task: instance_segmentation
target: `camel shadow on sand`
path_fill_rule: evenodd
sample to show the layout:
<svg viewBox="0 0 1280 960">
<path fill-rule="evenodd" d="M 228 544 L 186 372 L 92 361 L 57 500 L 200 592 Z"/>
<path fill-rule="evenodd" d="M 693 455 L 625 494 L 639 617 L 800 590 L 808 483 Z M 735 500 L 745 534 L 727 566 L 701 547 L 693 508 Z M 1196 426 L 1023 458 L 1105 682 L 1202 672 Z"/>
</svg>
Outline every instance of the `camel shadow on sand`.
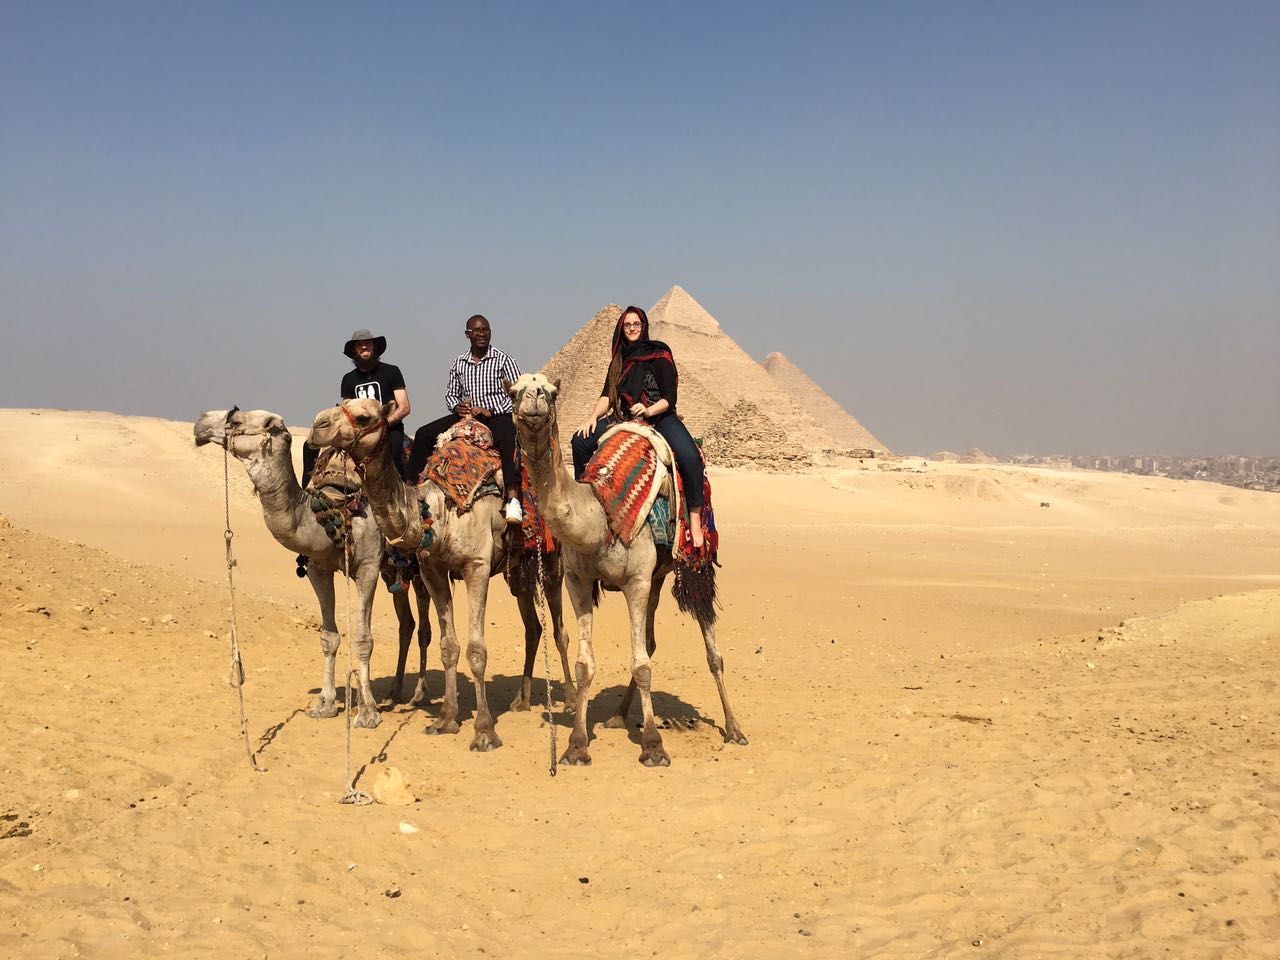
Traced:
<svg viewBox="0 0 1280 960">
<path fill-rule="evenodd" d="M 426 677 L 427 702 L 411 705 L 405 701 L 413 692 L 412 684 L 406 680 L 403 694 L 404 700 L 393 702 L 395 678 L 389 675 L 375 679 L 372 684 L 384 723 L 389 720 L 410 714 L 432 717 L 437 716 L 444 685 L 444 671 L 428 669 Z M 718 730 L 718 725 L 696 707 L 672 693 L 659 689 L 653 691 L 653 706 L 660 730 L 691 731 L 705 727 Z M 488 697 L 497 719 L 507 714 L 520 715 L 509 707 L 520 691 L 523 678 L 519 675 L 493 674 L 487 677 Z M 588 728 L 593 729 L 601 726 L 614 715 L 626 690 L 625 684 L 593 688 L 587 715 Z M 476 704 L 474 683 L 463 671 L 459 671 L 458 696 L 458 721 L 463 724 L 474 719 Z M 564 708 L 564 683 L 560 680 L 552 680 L 553 720 L 558 727 L 572 729 L 573 717 Z M 546 677 L 538 676 L 533 680 L 531 713 L 545 713 Z M 627 725 L 628 737 L 633 743 L 640 744 L 640 707 L 638 697 L 632 703 Z M 345 709 L 345 686 L 338 686 L 338 703 Z M 307 691 L 312 698 L 319 693 L 319 687 Z"/>
</svg>

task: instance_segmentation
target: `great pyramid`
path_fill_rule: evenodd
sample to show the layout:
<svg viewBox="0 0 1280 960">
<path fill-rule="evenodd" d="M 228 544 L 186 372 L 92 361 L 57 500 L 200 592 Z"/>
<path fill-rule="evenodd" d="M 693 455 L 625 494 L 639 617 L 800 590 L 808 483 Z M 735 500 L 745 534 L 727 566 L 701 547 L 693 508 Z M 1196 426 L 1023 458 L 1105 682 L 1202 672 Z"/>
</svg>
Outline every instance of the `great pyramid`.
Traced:
<svg viewBox="0 0 1280 960">
<path fill-rule="evenodd" d="M 888 448 L 798 367 L 779 351 L 766 356 L 761 364 L 778 385 L 797 403 L 812 414 L 835 439 L 840 446 L 849 449 L 865 449 L 881 453 L 889 453 Z"/>
<path fill-rule="evenodd" d="M 693 435 L 701 439 L 709 462 L 718 465 L 743 465 L 780 470 L 813 463 L 813 456 L 847 447 L 796 405 L 760 365 L 742 350 L 703 307 L 679 286 L 673 287 L 649 310 L 652 337 L 670 344 L 679 370 L 678 411 Z M 586 324 L 542 368 L 550 379 L 560 378 L 561 443 L 567 454 L 571 434 L 584 422 L 599 397 L 607 370 L 612 334 L 622 307 L 609 303 Z"/>
</svg>

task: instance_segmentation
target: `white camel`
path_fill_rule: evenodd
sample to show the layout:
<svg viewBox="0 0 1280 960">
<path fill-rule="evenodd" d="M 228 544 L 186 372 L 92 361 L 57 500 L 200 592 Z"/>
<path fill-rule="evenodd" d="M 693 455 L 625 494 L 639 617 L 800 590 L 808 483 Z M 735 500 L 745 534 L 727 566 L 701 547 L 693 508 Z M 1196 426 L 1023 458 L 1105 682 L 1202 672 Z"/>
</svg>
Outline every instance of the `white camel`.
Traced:
<svg viewBox="0 0 1280 960">
<path fill-rule="evenodd" d="M 344 554 L 317 520 L 308 497 L 298 482 L 291 455 L 291 435 L 283 419 L 270 411 L 233 411 L 203 412 L 194 424 L 195 445 L 217 443 L 241 461 L 256 490 L 269 532 L 291 553 L 307 557 L 306 574 L 319 603 L 322 624 L 321 645 L 325 660 L 322 690 L 308 715 L 315 718 L 336 717 L 336 657 L 341 639 L 336 625 L 334 576 L 345 571 Z M 374 728 L 381 722 L 371 687 L 370 666 L 373 644 L 370 626 L 372 602 L 384 557 L 383 537 L 373 517 L 358 514 L 351 517 L 351 577 L 356 586 L 356 636 L 350 641 L 359 660 L 360 700 L 355 726 Z M 392 699 L 400 699 L 407 655 L 415 624 L 407 595 L 400 591 L 392 594 L 400 626 L 400 646 Z M 425 698 L 426 651 L 431 639 L 425 586 L 417 576 L 412 580 L 418 606 L 419 673 L 413 703 Z"/>
<path fill-rule="evenodd" d="M 509 388 L 520 450 L 544 515 L 562 550 L 566 584 L 579 625 L 579 647 L 576 661 L 577 701 L 574 728 L 561 763 L 589 764 L 586 708 L 596 667 L 592 647 L 593 594 L 596 582 L 621 589 L 626 599 L 630 618 L 632 681 L 616 715 L 606 725 L 623 726 L 635 689 L 640 693 L 643 718 L 641 762 L 648 766 L 667 766 L 670 762 L 655 722 L 652 707 L 650 658 L 655 648 L 654 621 L 663 582 L 674 567 L 669 550 L 659 551 L 646 524 L 629 545 L 609 535 L 606 514 L 589 486 L 575 482 L 564 464 L 557 440 L 556 396 L 559 386 L 540 374 L 524 374 Z M 723 659 L 716 646 L 713 615 L 698 616 L 709 665 L 724 709 L 724 741 L 742 745 L 748 743 L 731 710 L 723 675 Z"/>
</svg>

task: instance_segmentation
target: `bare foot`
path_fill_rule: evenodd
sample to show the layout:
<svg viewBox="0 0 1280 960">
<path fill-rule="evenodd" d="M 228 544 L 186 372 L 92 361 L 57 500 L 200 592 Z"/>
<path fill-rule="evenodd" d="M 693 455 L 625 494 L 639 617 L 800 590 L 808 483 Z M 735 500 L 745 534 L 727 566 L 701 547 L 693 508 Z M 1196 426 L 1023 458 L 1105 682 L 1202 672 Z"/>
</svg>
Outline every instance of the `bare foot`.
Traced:
<svg viewBox="0 0 1280 960">
<path fill-rule="evenodd" d="M 696 549 L 701 550 L 704 543 L 704 534 L 701 521 L 701 513 L 700 509 L 691 509 L 689 516 L 690 535 L 693 545 Z"/>
</svg>

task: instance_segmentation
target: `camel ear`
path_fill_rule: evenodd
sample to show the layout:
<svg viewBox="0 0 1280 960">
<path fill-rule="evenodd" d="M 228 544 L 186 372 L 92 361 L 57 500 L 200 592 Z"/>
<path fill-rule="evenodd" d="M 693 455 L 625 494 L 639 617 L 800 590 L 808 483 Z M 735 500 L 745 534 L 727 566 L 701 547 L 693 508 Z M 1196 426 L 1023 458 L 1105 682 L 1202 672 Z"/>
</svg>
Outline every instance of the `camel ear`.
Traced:
<svg viewBox="0 0 1280 960">
<path fill-rule="evenodd" d="M 558 394 L 561 384 L 561 379 L 558 377 L 552 380 L 552 384 L 554 391 Z"/>
<path fill-rule="evenodd" d="M 383 405 L 380 411 L 381 415 L 384 419 L 388 418 L 390 414 L 396 410 L 397 406 L 396 402 L 392 401 Z"/>
</svg>

